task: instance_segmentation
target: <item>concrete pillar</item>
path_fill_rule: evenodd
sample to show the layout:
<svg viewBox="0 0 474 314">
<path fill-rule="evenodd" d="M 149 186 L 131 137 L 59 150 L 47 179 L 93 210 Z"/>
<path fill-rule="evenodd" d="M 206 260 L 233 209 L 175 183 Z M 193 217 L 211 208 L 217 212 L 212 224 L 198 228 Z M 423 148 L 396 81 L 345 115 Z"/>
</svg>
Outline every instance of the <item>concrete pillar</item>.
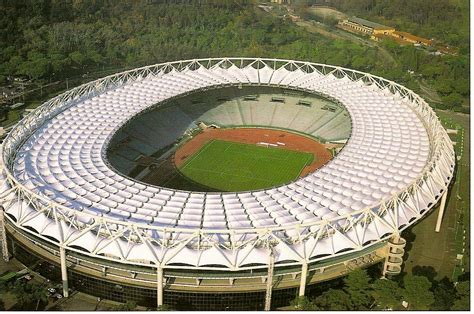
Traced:
<svg viewBox="0 0 474 314">
<path fill-rule="evenodd" d="M 160 265 L 157 269 L 157 305 L 158 307 L 163 305 L 163 269 Z"/>
<path fill-rule="evenodd" d="M 305 294 L 305 290 L 307 278 L 308 265 L 305 260 L 302 265 L 301 277 L 300 282 L 299 292 L 299 296 L 304 296 Z"/>
<path fill-rule="evenodd" d="M 60 247 L 60 252 L 61 272 L 63 289 L 63 296 L 67 298 L 69 296 L 68 281 L 67 267 L 66 260 L 66 250 L 64 247 Z"/>
<path fill-rule="evenodd" d="M 274 257 L 272 253 L 270 253 L 269 258 L 268 272 L 267 281 L 266 291 L 265 300 L 265 305 L 264 310 L 266 311 L 270 311 L 271 307 L 271 302 L 272 290 L 273 282 L 274 262 Z"/>
<path fill-rule="evenodd" d="M 3 206 L 0 206 L 0 240 L 2 244 L 2 256 L 4 261 L 7 262 L 9 261 L 9 256 L 7 240 L 6 233 L 5 223 L 4 210 Z"/>
<path fill-rule="evenodd" d="M 401 237 L 399 233 L 395 233 L 397 234 L 393 234 L 391 240 L 391 242 L 396 243 L 400 242 Z"/>
<path fill-rule="evenodd" d="M 436 227 L 435 228 L 435 232 L 439 232 L 440 230 L 443 217 L 446 203 L 448 191 L 447 188 L 441 199 L 441 202 L 437 219 Z"/>
</svg>

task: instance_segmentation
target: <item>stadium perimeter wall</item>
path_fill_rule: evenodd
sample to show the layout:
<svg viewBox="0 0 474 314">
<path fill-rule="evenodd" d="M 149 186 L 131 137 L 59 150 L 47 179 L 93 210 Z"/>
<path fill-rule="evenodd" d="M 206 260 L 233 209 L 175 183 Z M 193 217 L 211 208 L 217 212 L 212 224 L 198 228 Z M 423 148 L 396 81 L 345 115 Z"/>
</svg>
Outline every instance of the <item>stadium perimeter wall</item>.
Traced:
<svg viewBox="0 0 474 314">
<path fill-rule="evenodd" d="M 80 269 L 80 267 L 88 264 L 97 266 L 101 267 L 104 277 L 116 278 L 120 277 L 127 278 L 132 278 L 127 280 L 130 282 L 135 281 L 142 283 L 143 287 L 148 280 L 140 279 L 141 273 L 134 269 L 133 270 L 123 269 L 130 267 L 132 268 L 136 266 L 121 264 L 122 269 L 115 266 L 116 263 L 110 260 L 110 258 L 106 260 L 102 260 L 99 255 L 98 257 L 88 261 L 82 260 L 82 254 L 79 254 L 77 250 L 73 248 L 74 250 L 69 251 L 65 257 L 65 248 L 62 246 L 59 247 L 60 251 L 64 252 L 61 254 L 64 259 L 65 260 L 61 260 L 61 264 L 66 270 L 66 272 L 73 272 L 77 269 Z M 52 241 L 46 244 L 41 244 L 38 238 L 28 232 L 27 235 L 24 231 L 19 228 L 15 230 L 15 225 L 13 222 L 11 226 L 7 224 L 7 227 L 9 236 L 17 240 L 15 241 L 19 241 L 24 234 L 26 238 L 22 240 L 29 249 L 31 246 L 31 251 L 34 251 L 39 248 L 44 249 L 49 253 L 39 254 L 47 259 L 48 254 L 54 255 L 57 262 L 58 256 L 57 252 L 54 248 L 58 248 Z M 309 265 L 310 270 L 312 271 L 323 268 L 322 274 L 327 273 L 332 269 L 327 266 L 321 266 L 321 263 L 331 263 L 331 265 L 337 265 L 342 264 L 350 270 L 349 262 L 351 261 L 351 255 L 346 252 L 340 252 L 343 253 L 347 253 L 342 256 L 341 262 L 338 262 L 336 257 L 329 259 L 323 261 L 315 262 Z M 374 250 L 378 247 L 384 245 L 384 243 L 390 235 L 388 233 L 385 237 L 385 235 L 380 239 L 378 243 L 370 243 L 372 244 L 366 248 L 369 250 Z M 195 281 L 194 285 L 190 283 L 183 286 L 190 287 L 194 286 L 203 291 L 202 284 L 208 279 L 197 278 L 194 276 Z M 263 284 L 265 280 L 264 281 L 263 277 L 268 276 L 270 282 L 274 283 L 275 286 L 277 283 L 277 281 L 271 280 L 274 278 L 270 276 L 270 271 L 267 276 L 264 268 L 260 274 L 260 276 L 254 276 L 260 278 Z M 279 266 L 281 267 L 275 267 L 275 272 L 274 276 L 276 280 L 279 275 L 288 275 L 280 273 L 287 268 Z M 165 269 L 165 279 L 168 273 L 168 278 L 173 278 L 172 276 L 173 267 L 168 266 L 166 267 L 170 269 Z M 240 279 L 225 278 L 229 283 L 230 287 Z M 426 211 L 429 211 L 436 202 L 432 202 L 427 206 Z M 118 272 L 122 271 L 124 273 L 121 275 L 115 275 L 114 277 L 112 270 Z M 394 83 L 390 83 L 391 88 L 397 89 L 398 87 Z M 422 213 L 414 219 L 415 222 L 422 218 Z M 299 271 L 295 270 L 296 275 L 294 279 L 298 282 L 298 272 Z M 432 119 L 430 121 L 436 122 L 436 117 L 428 116 Z M 361 254 L 364 250 L 351 253 L 352 254 Z M 436 195 L 435 201 L 438 201 L 440 195 Z M 187 273 L 184 269 L 179 272 L 182 274 Z M 79 266 L 75 266 L 73 262 L 76 260 Z M 204 271 L 200 271 L 200 276 L 206 272 Z M 65 264 L 69 264 L 67 266 L 71 266 L 69 270 L 67 268 Z M 15 249 L 12 246 L 11 250 L 15 253 Z M 423 107 L 421 108 L 426 112 L 427 108 Z M 439 140 L 439 143 L 444 144 L 444 141 Z M 417 102 L 417 105 L 422 106 L 423 104 Z M 271 269 L 273 274 L 273 266 L 271 263 Z M 181 278 L 178 274 L 174 278 Z M 12 150 L 14 146 L 10 146 L 9 149 Z M 382 252 L 387 250 L 381 248 L 381 252 Z M 410 94 L 409 94 L 409 97 L 416 97 Z M 405 227 L 401 227 L 397 231 L 401 230 Z M 379 255 L 379 257 L 383 258 L 383 254 Z M 96 260 L 100 260 L 100 263 L 96 263 Z M 174 284 L 171 281 L 169 284 L 170 285 Z M 48 242 L 43 239 L 42 242 Z M 304 267 L 306 261 L 304 261 L 303 266 Z M 109 281 L 113 282 L 114 278 Z M 375 80 L 375 78 L 371 78 L 369 79 Z M 413 223 L 413 219 L 409 222 Z M 212 276 L 215 276 L 214 271 Z M 294 275 L 291 275 L 292 280 Z M 155 283 L 157 281 L 155 276 Z M 50 248 L 46 248 L 47 245 Z M 301 273 L 305 273 L 302 270 Z M 91 275 L 90 278 L 94 278 Z M 214 280 L 213 278 L 208 280 Z M 150 268 L 152 272 L 152 268 L 150 267 Z M 235 274 L 238 272 L 232 273 Z M 142 275 L 146 276 L 147 274 Z M 400 89 L 402 92 L 404 91 Z M 50 247 L 54 247 L 53 249 Z M 270 266 L 268 269 L 270 270 Z M 83 272 L 84 274 L 87 272 Z M 166 284 L 168 285 L 168 281 Z M 267 287 L 268 292 L 268 284 Z"/>
<path fill-rule="evenodd" d="M 225 272 L 198 272 L 170 269 L 164 271 L 165 284 L 164 303 L 173 307 L 184 310 L 264 310 L 265 293 L 268 276 L 267 271 Z M 67 270 L 71 289 L 119 302 L 133 301 L 140 305 L 156 308 L 157 291 L 156 284 L 156 274 L 153 269 L 98 260 L 70 251 L 67 257 Z M 47 242 L 7 225 L 7 242 L 12 256 L 28 267 L 35 267 L 41 262 L 41 266 L 35 270 L 53 281 L 61 281 L 61 263 L 59 250 Z M 306 284 L 308 292 L 316 288 L 319 283 L 345 276 L 351 271 L 357 268 L 364 268 L 382 262 L 386 259 L 388 247 L 386 243 L 380 243 L 375 246 L 359 252 L 309 265 Z M 273 295 L 271 309 L 286 306 L 297 296 L 301 278 L 301 267 L 276 268 L 273 277 Z"/>
</svg>

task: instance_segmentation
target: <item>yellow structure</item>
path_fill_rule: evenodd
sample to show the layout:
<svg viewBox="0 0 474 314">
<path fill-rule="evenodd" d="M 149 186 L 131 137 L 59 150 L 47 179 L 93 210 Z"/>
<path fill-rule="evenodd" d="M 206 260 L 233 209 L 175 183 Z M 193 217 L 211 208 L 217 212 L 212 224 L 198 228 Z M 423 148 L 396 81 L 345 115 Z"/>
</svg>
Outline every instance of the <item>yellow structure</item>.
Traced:
<svg viewBox="0 0 474 314">
<path fill-rule="evenodd" d="M 396 32 L 391 33 L 391 35 L 397 38 L 410 43 L 414 44 L 418 44 L 426 46 L 430 46 L 433 44 L 432 40 L 431 40 L 414 35 L 406 32 L 398 31 L 394 31 Z"/>
<path fill-rule="evenodd" d="M 425 38 L 419 37 L 409 33 L 405 32 L 398 31 L 394 31 L 388 35 L 379 34 L 375 34 L 371 35 L 371 39 L 376 41 L 380 41 L 384 39 L 390 39 L 395 41 L 401 45 L 413 44 L 414 45 L 421 45 L 426 46 L 428 47 L 433 46 L 433 41 Z"/>
<path fill-rule="evenodd" d="M 370 35 L 372 40 L 379 41 L 389 36 L 401 44 L 411 43 L 417 45 L 432 46 L 433 44 L 432 40 L 420 37 L 407 32 L 397 31 L 393 27 L 387 26 L 356 17 L 351 17 L 338 23 L 338 26 L 343 29 L 352 32 Z"/>
<path fill-rule="evenodd" d="M 339 22 L 338 26 L 346 30 L 359 33 L 363 33 L 369 35 L 390 35 L 395 32 L 395 28 L 376 23 L 363 19 L 355 17 L 351 17 L 347 19 Z"/>
</svg>

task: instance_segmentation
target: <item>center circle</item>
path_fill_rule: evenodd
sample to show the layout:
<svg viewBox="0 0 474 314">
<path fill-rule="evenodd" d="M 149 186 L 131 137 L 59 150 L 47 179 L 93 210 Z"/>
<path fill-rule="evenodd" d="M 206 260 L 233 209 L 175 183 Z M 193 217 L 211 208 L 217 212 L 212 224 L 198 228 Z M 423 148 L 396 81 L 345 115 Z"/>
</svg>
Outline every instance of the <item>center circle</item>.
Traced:
<svg viewBox="0 0 474 314">
<path fill-rule="evenodd" d="M 286 184 L 315 171 L 332 159 L 344 146 L 351 134 L 351 120 L 346 108 L 338 102 L 305 91 L 266 86 L 232 86 L 212 89 L 179 96 L 157 104 L 135 116 L 117 131 L 107 147 L 107 160 L 117 171 L 135 180 L 162 187 L 181 190 L 204 192 L 233 192 L 263 189 Z"/>
</svg>

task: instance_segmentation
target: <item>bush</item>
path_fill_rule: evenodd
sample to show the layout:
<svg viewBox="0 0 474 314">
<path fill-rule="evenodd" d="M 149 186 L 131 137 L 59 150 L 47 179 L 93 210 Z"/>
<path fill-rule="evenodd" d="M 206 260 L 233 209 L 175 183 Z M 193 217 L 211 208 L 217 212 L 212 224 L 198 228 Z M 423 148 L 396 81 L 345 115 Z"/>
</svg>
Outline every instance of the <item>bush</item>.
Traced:
<svg viewBox="0 0 474 314">
<path fill-rule="evenodd" d="M 137 305 L 135 302 L 131 301 L 126 301 L 126 303 L 123 303 L 118 305 L 113 308 L 114 311 L 131 311 L 135 310 L 135 309 Z"/>
<path fill-rule="evenodd" d="M 304 310 L 302 311 L 311 310 L 317 310 L 317 308 L 314 303 L 311 302 L 307 297 L 303 296 L 299 296 L 295 298 L 295 299 L 291 301 L 290 305 L 294 307 L 296 311 L 297 310 Z"/>
</svg>

